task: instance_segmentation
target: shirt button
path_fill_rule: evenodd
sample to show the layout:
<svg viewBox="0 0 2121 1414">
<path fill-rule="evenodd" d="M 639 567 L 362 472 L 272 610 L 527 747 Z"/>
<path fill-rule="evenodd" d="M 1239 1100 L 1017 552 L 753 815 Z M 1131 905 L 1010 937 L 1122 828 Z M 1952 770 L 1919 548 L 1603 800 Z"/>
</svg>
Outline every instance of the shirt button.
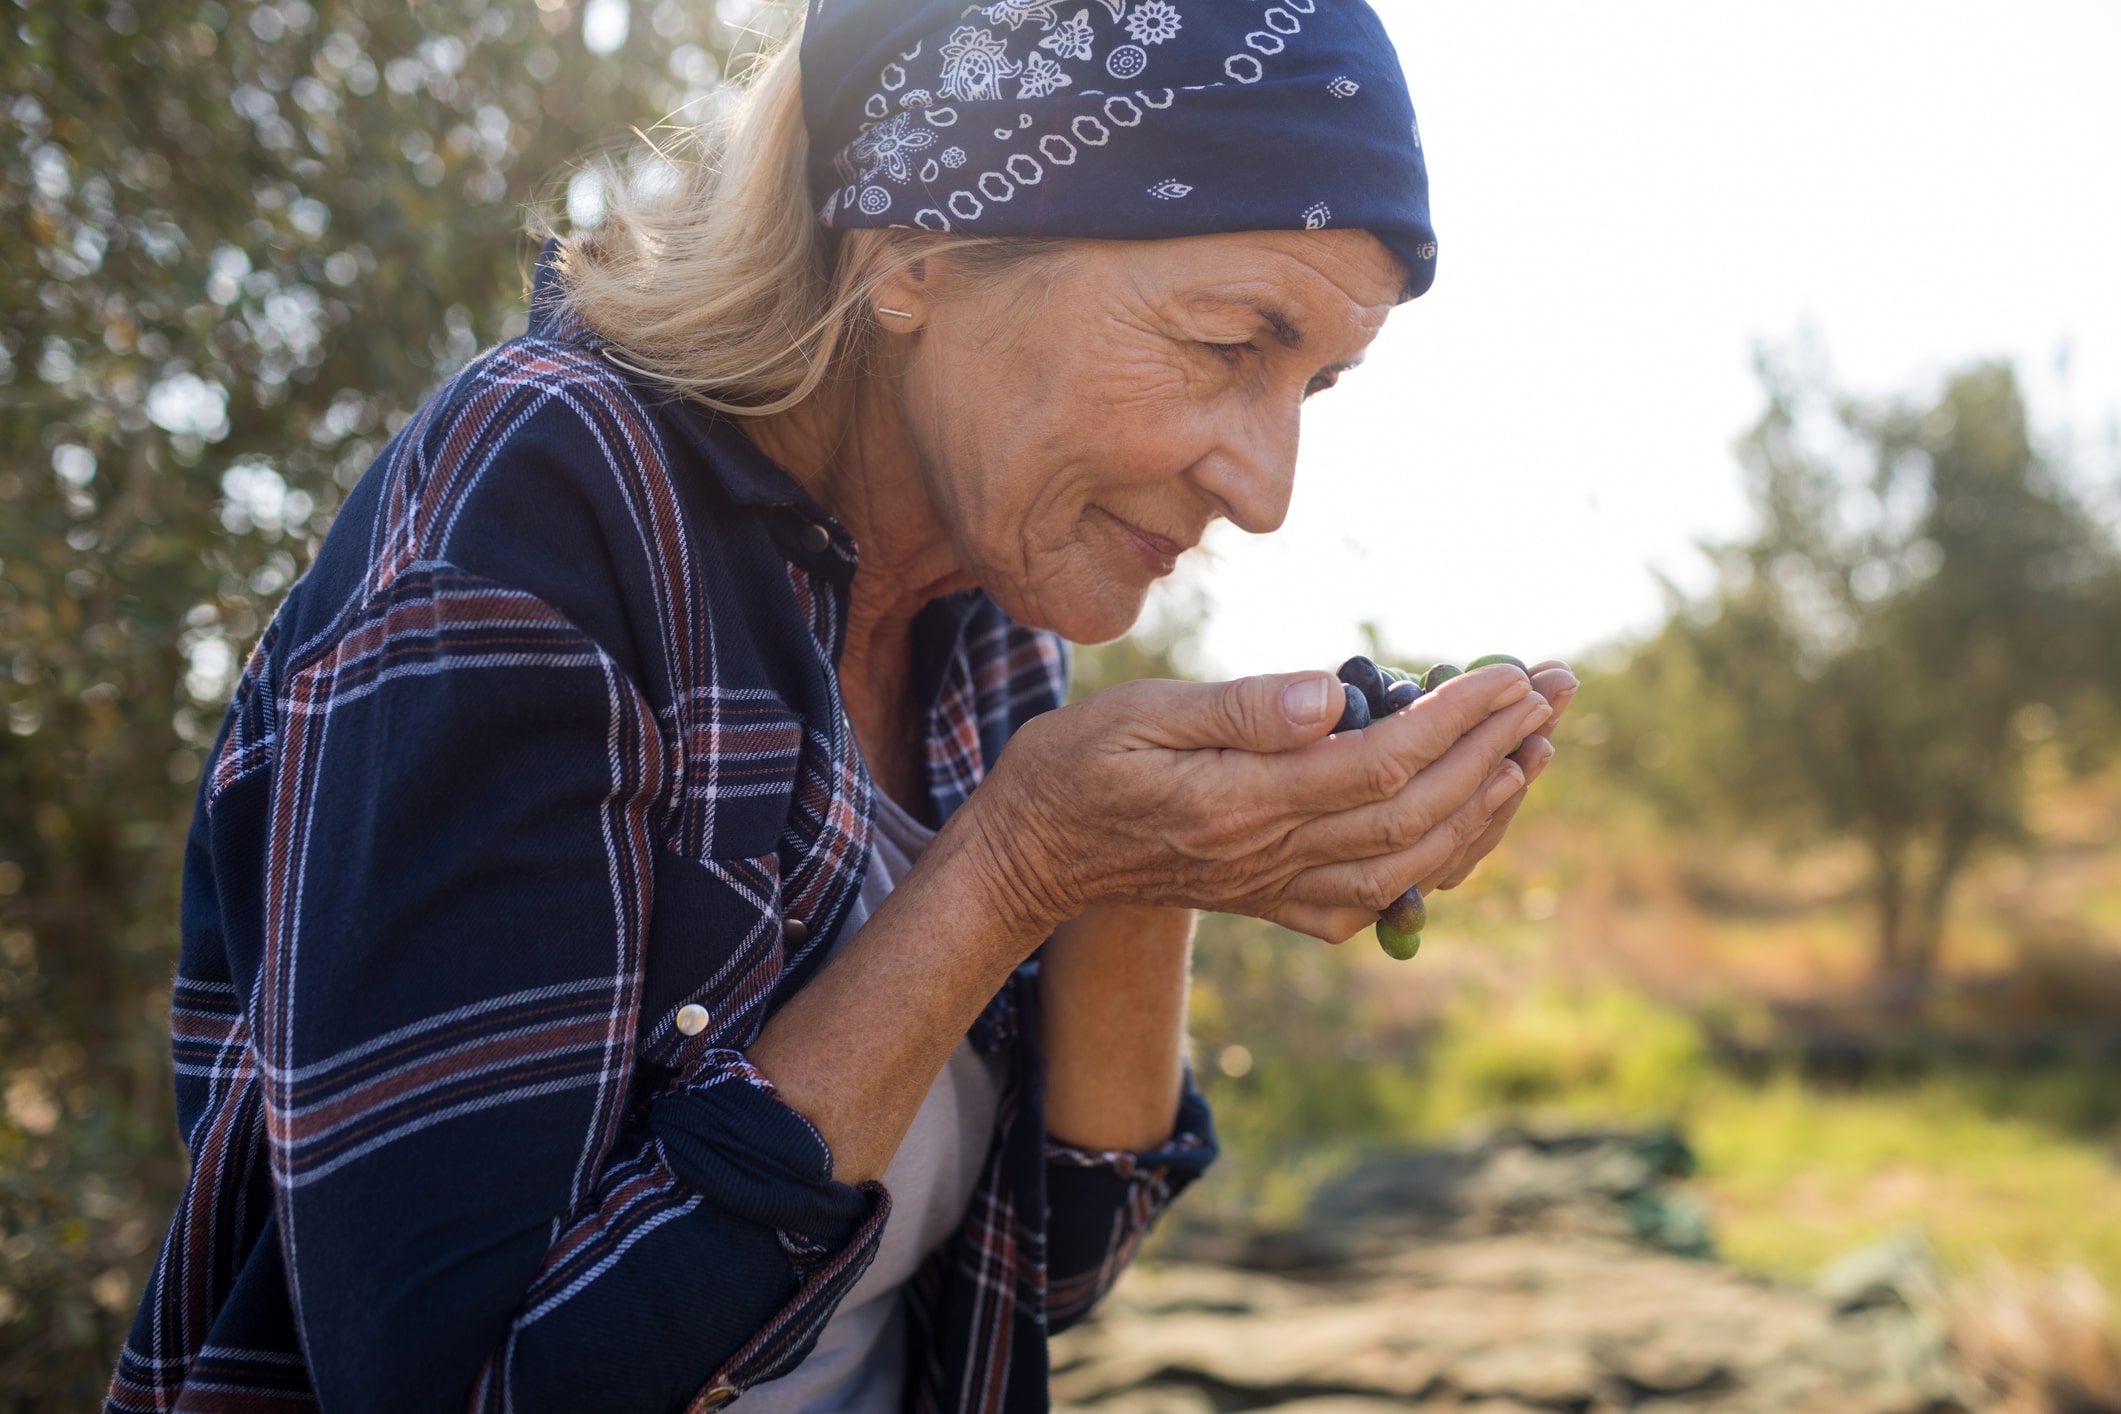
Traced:
<svg viewBox="0 0 2121 1414">
<path fill-rule="evenodd" d="M 800 542 L 805 549 L 813 553 L 821 553 L 830 547 L 831 539 L 829 530 L 823 524 L 812 523 L 805 525 L 800 535 Z"/>
<path fill-rule="evenodd" d="M 799 917 L 789 916 L 784 920 L 783 931 L 784 942 L 790 947 L 800 947 L 809 938 L 809 931 L 806 921 Z"/>
<path fill-rule="evenodd" d="M 675 1018 L 675 1025 L 682 1034 L 689 1037 L 699 1034 L 707 1027 L 709 1015 L 705 1008 L 697 1004 L 688 1004 L 678 1011 Z"/>
</svg>

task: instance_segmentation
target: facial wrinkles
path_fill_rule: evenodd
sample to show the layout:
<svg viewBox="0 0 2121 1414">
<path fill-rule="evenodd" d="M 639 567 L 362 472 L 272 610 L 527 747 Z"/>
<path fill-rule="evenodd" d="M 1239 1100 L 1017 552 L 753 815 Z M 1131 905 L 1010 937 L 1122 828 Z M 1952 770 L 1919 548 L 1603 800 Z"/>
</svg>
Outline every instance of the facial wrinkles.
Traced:
<svg viewBox="0 0 2121 1414">
<path fill-rule="evenodd" d="M 1048 394 L 1012 442 L 1016 467 L 1032 472 L 1021 498 L 993 510 L 1013 518 L 1013 524 L 992 523 L 985 529 L 1010 536 L 1014 549 L 1013 579 L 1041 614 L 1065 610 L 1053 596 L 1109 598 L 1116 592 L 1135 599 L 1145 588 L 1115 525 L 1094 508 L 1122 517 L 1151 532 L 1189 541 L 1200 517 L 1197 511 L 1175 511 L 1168 505 L 1186 459 L 1172 456 L 1172 427 L 1187 412 L 1183 365 L 1172 359 L 1125 305 L 1107 298 L 1057 339 L 1042 369 Z"/>
<path fill-rule="evenodd" d="M 1190 546 L 1215 511 L 1184 478 L 1188 467 L 1214 447 L 1217 435 L 1211 403 L 1213 395 L 1191 350 L 1136 320 L 1112 323 L 1112 341 L 1100 350 L 1093 383 L 1100 455 L 1083 467 L 1086 474 L 1071 504 L 1058 509 L 1069 514 L 1101 565 L 1114 555 L 1113 527 L 1100 514 L 1119 517 L 1148 532 Z"/>
<path fill-rule="evenodd" d="M 1272 270 L 1190 291 L 1193 318 L 1220 328 L 1229 328 L 1259 350 L 1248 357 L 1259 383 L 1231 401 L 1227 414 L 1238 421 L 1239 432 L 1225 439 L 1216 456 L 1229 462 L 1196 467 L 1192 478 L 1220 503 L 1224 512 L 1254 534 L 1272 531 L 1284 521 L 1290 500 L 1300 436 L 1300 406 L 1312 381 L 1322 372 L 1347 367 L 1360 358 L 1390 312 L 1389 272 L 1366 271 L 1359 262 L 1338 258 L 1333 250 L 1307 247 L 1295 252 L 1272 251 L 1266 261 Z"/>
<path fill-rule="evenodd" d="M 1129 269 L 1127 279 L 1108 282 L 1096 357 L 1085 360 L 1084 381 L 1095 378 L 1097 419 L 1126 453 L 1146 452 L 1131 465 L 1104 465 L 1082 510 L 1096 504 L 1152 532 L 1191 545 L 1216 515 L 1229 515 L 1257 531 L 1278 523 L 1286 501 L 1286 484 L 1273 492 L 1273 506 L 1263 508 L 1255 494 L 1234 505 L 1220 487 L 1226 470 L 1250 483 L 1272 473 L 1272 462 L 1293 457 L 1293 427 L 1285 435 L 1271 423 L 1294 412 L 1273 406 L 1265 385 L 1270 381 L 1266 362 L 1249 353 L 1239 354 L 1236 368 L 1204 344 L 1210 338 L 1257 339 L 1259 316 L 1245 309 L 1243 323 L 1225 333 L 1191 307 L 1190 270 Z M 1288 302 L 1287 292 L 1273 293 L 1273 282 L 1262 282 L 1256 301 Z M 1286 437 L 1290 449 L 1279 458 L 1267 450 Z M 1110 543 L 1100 538 L 1099 547 L 1109 556 Z"/>
<path fill-rule="evenodd" d="M 992 588 L 1027 582 L 1037 561 L 1035 547 L 1022 542 L 1020 531 L 1039 520 L 1037 501 L 1054 495 L 1054 477 L 1024 477 L 1023 469 L 1041 465 L 1051 454 L 1040 426 L 1041 389 L 1057 381 L 1039 342 L 998 329 L 984 337 L 965 337 L 958 329 L 977 328 L 983 309 L 977 303 L 945 309 L 939 320 L 966 322 L 948 330 L 950 355 L 931 364 L 923 381 L 927 408 L 919 423 L 937 433 L 920 455 L 935 499 L 941 502 L 961 561 L 979 582 Z M 1014 546 L 1011 556 L 996 555 L 1002 546 Z"/>
<path fill-rule="evenodd" d="M 1354 360 L 1380 327 L 1398 290 L 1382 252 L 1247 245 L 1216 250 L 1100 252 L 1058 275 L 1030 320 L 1009 319 L 996 302 L 974 299 L 938 319 L 938 340 L 920 382 L 923 470 L 965 567 L 1013 610 L 1049 622 L 1063 618 L 1083 594 L 1136 599 L 1146 585 L 1117 532 L 1093 507 L 1187 545 L 1218 515 L 1228 515 L 1258 533 L 1281 523 L 1291 487 L 1300 397 L 1320 369 Z M 1281 309 L 1305 337 L 1303 350 L 1288 350 L 1252 307 Z M 1202 340 L 1255 343 L 1232 368 Z"/>
</svg>

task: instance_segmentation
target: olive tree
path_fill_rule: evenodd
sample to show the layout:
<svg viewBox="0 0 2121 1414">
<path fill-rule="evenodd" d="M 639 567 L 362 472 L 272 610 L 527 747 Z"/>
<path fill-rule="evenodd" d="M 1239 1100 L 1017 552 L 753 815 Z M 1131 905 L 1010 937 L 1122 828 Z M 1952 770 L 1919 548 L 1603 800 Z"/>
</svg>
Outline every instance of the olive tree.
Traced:
<svg viewBox="0 0 2121 1414">
<path fill-rule="evenodd" d="M 0 1407 L 86 1407 L 98 1398 L 183 1167 L 170 1112 L 164 1033 L 176 936 L 176 870 L 196 781 L 234 675 L 277 598 L 304 567 L 345 490 L 432 385 L 523 320 L 530 206 L 594 193 L 564 186 L 575 159 L 633 128 L 695 117 L 721 100 L 720 74 L 785 21 L 767 5 L 676 0 L 86 0 L 14 7 L 0 55 L 0 204 L 8 213 L 0 290 L 0 1088 Z"/>
<path fill-rule="evenodd" d="M 2035 445 L 2014 371 L 1997 364 L 1963 370 L 1932 400 L 1857 403 L 1764 357 L 1765 410 L 1740 447 L 1761 523 L 1752 539 L 1713 548 L 1720 584 L 1709 597 L 1677 604 L 1669 625 L 1630 664 L 1632 717 L 1653 725 L 1634 757 L 1669 806 L 1805 838 L 1855 837 L 1870 854 L 1877 973 L 1886 998 L 1918 1001 L 1931 979 L 1955 884 L 1980 847 L 2019 834 L 2027 750 L 2036 743 L 2109 726 L 2121 584 L 2112 532 Z"/>
</svg>

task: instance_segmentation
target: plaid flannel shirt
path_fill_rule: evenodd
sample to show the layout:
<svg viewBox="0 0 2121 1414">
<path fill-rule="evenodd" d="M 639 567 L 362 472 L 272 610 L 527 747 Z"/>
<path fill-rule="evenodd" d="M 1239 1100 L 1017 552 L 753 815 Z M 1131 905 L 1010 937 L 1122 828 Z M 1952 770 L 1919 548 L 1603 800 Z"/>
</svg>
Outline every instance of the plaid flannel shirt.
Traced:
<svg viewBox="0 0 2121 1414">
<path fill-rule="evenodd" d="M 836 672 L 856 551 L 845 531 L 727 421 L 653 393 L 600 356 L 601 341 L 556 309 L 548 254 L 528 335 L 487 353 L 432 397 L 364 477 L 249 661 L 207 770 L 187 852 L 172 1030 L 179 1117 L 193 1168 L 115 1375 L 110 1410 L 660 1410 L 712 1408 L 794 1367 L 873 1256 L 890 1205 L 882 1186 L 835 1183 L 824 1141 L 743 1055 L 767 1018 L 820 967 L 868 863 L 873 791 L 842 708 Z M 1078 1317 L 1107 1289 L 1163 1206 L 1214 1156 L 1207 1108 L 1189 1082 L 1172 1139 L 1152 1154 L 1086 1153 L 1049 1142 L 1042 1127 L 1035 958 L 986 1007 L 972 1039 L 1010 1062 L 989 1156 L 965 1222 L 909 1284 L 909 1409 L 1015 1411 L 1047 1407 L 1046 1335 Z M 938 821 L 966 800 L 1017 725 L 1064 700 L 1066 649 L 972 591 L 931 604 L 916 625 L 916 673 L 925 692 L 927 781 Z M 710 1023 L 686 1036 L 674 1016 L 696 1003 Z"/>
</svg>

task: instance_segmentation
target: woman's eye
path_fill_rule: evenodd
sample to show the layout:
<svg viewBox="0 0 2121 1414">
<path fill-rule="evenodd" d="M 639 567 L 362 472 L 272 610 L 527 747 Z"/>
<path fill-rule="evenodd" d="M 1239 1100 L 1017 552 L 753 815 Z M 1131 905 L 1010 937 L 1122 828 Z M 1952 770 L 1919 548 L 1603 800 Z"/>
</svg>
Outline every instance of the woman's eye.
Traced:
<svg viewBox="0 0 2121 1414">
<path fill-rule="evenodd" d="M 1234 366 L 1242 362 L 1246 355 L 1259 352 L 1257 345 L 1251 341 L 1226 342 L 1204 341 L 1205 346 L 1213 351 L 1226 362 Z"/>
</svg>

